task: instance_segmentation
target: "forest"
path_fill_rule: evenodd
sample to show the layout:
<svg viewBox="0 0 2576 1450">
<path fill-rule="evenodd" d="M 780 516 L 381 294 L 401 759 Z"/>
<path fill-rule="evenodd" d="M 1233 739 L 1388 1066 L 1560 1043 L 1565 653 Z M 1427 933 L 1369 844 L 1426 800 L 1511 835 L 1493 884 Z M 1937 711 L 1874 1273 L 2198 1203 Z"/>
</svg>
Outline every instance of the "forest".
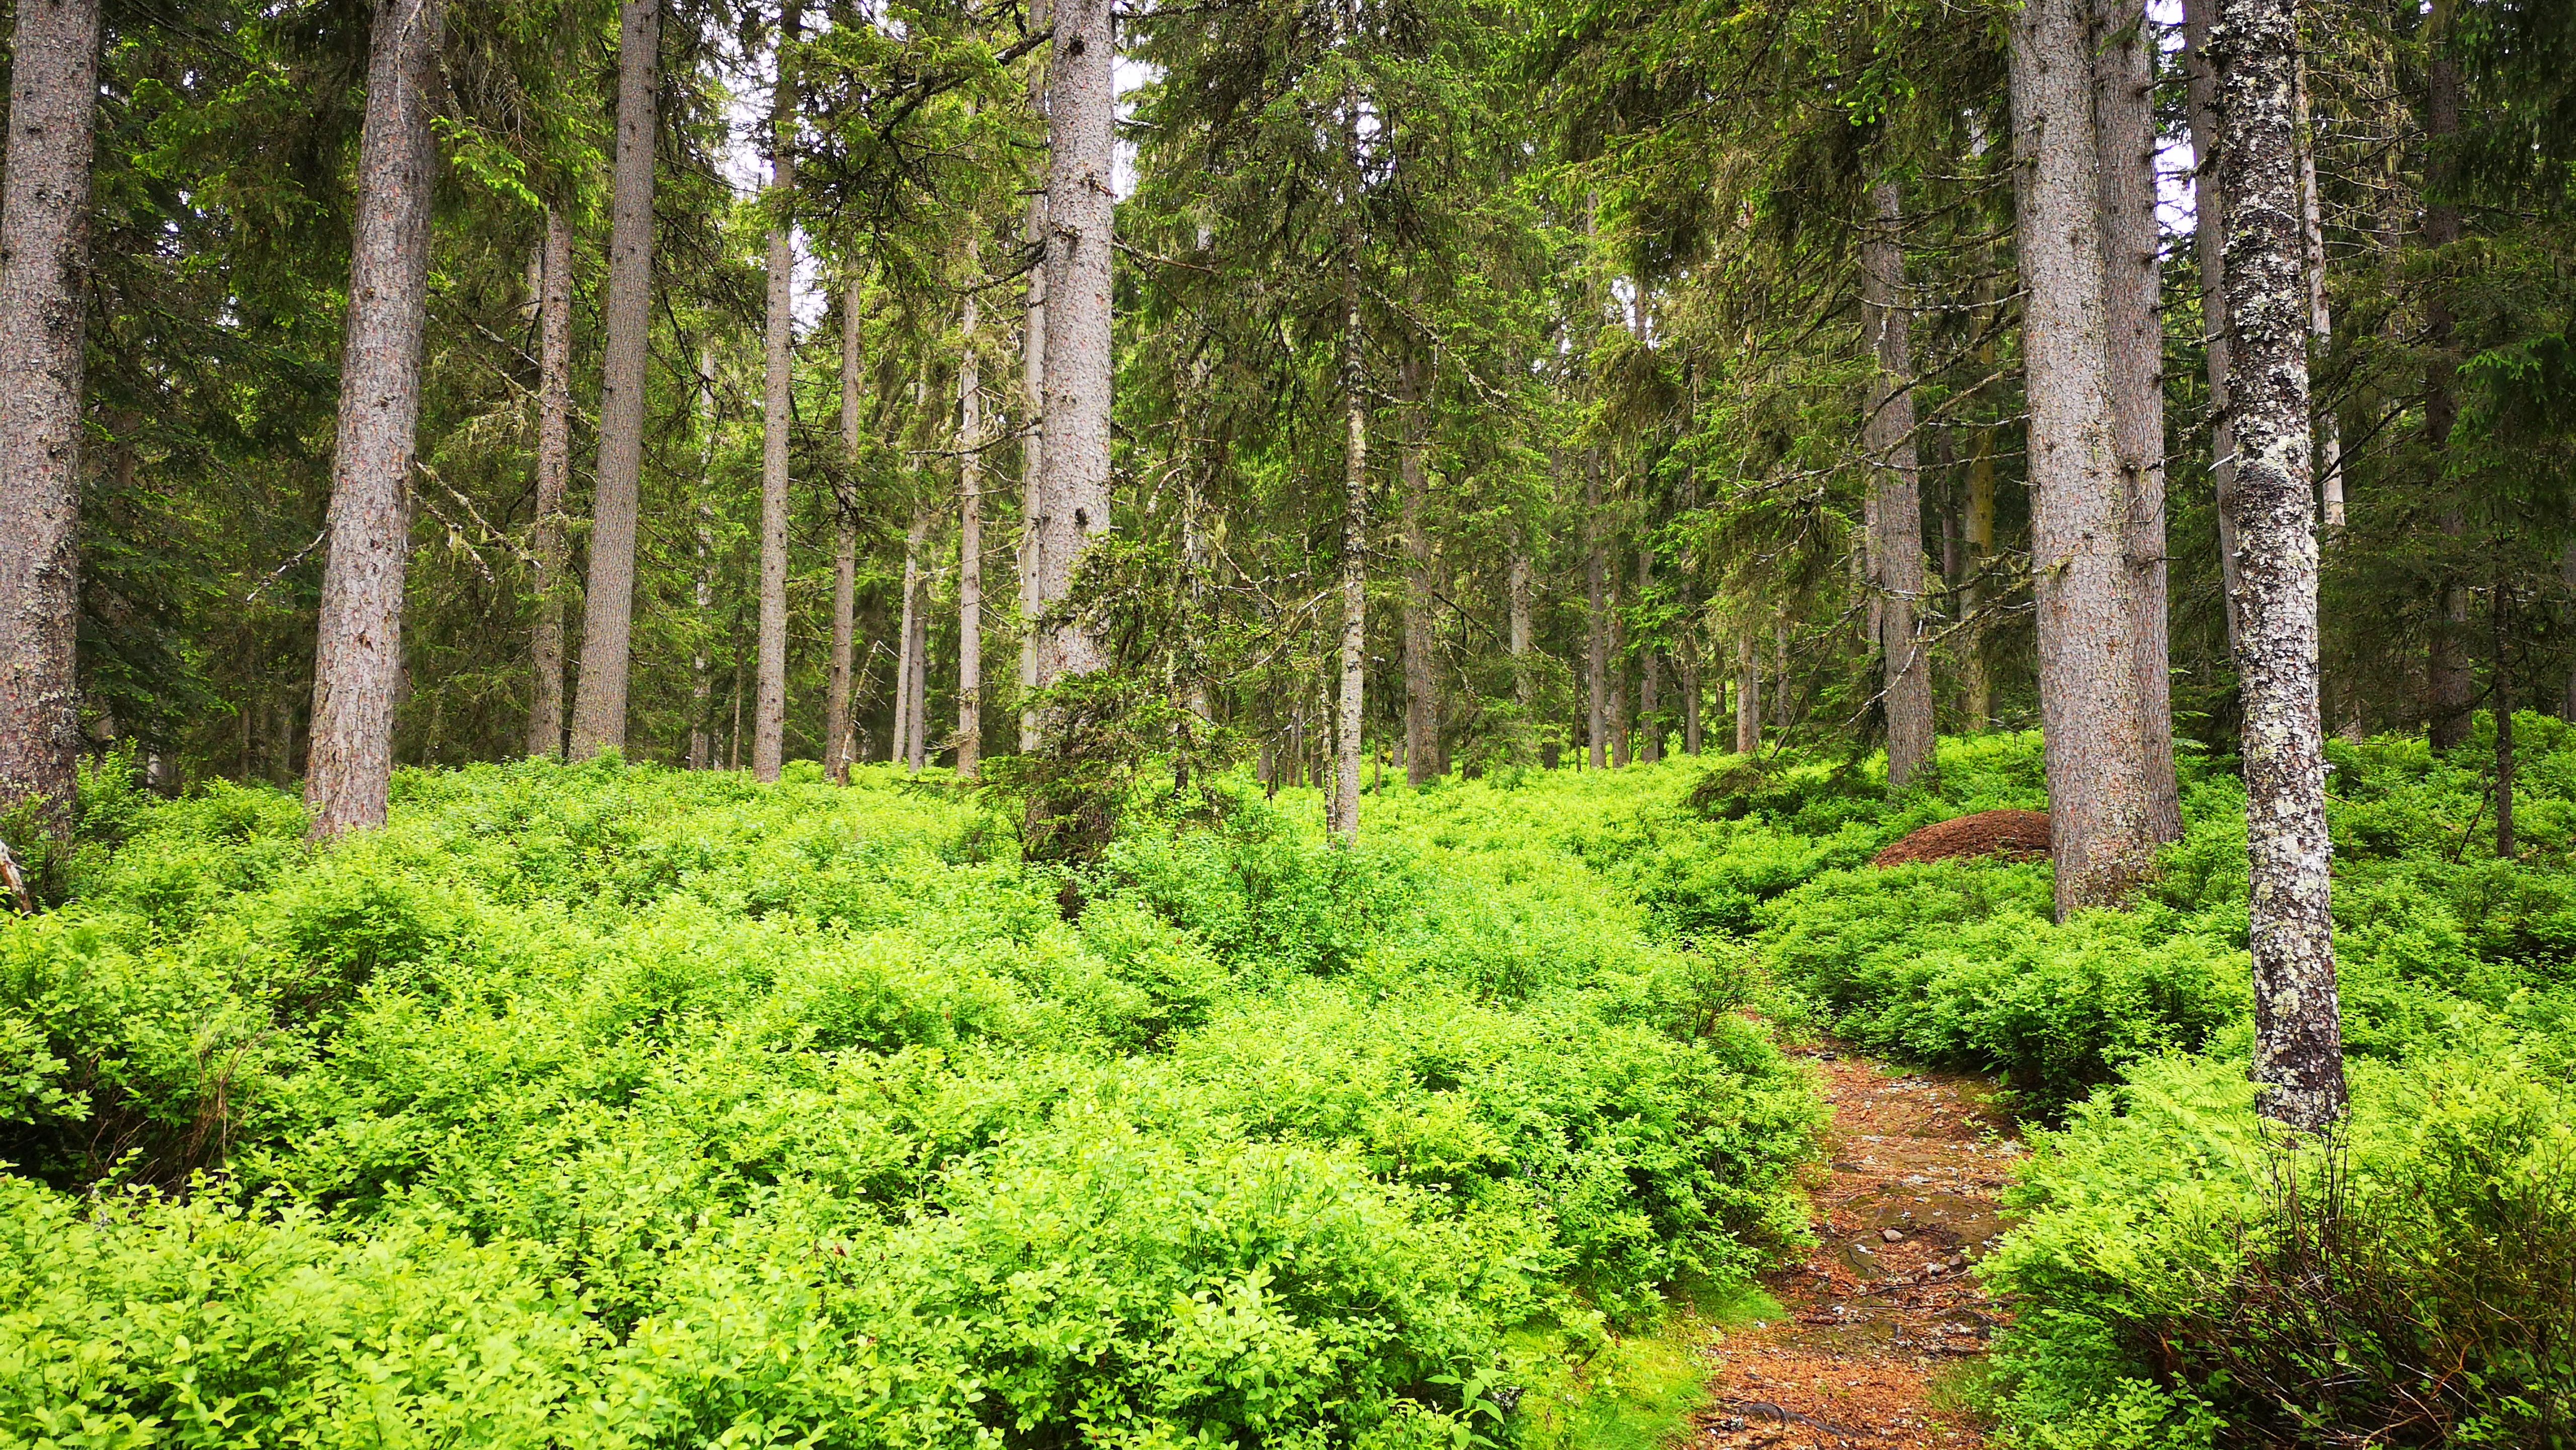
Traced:
<svg viewBox="0 0 2576 1450">
<path fill-rule="evenodd" d="M 1637 1450 L 1774 1445 L 2136 1450 L 2576 1443 L 2576 3 L 2498 0 L 0 0 L 8 82 L 0 266 L 0 1447 L 956 1447 L 980 1450 Z"/>
</svg>

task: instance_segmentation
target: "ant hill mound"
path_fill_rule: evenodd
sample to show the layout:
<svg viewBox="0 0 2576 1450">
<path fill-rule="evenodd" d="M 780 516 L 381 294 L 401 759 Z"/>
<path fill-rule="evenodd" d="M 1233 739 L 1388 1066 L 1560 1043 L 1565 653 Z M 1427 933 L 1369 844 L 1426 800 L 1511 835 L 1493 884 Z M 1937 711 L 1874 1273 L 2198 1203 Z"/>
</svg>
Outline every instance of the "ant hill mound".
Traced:
<svg viewBox="0 0 2576 1450">
<path fill-rule="evenodd" d="M 1955 858 L 1983 856 L 2046 856 L 2050 850 L 2049 816 L 2045 812 L 2005 809 L 1966 815 L 1921 828 L 1882 850 L 1873 860 L 1878 867 Z"/>
</svg>

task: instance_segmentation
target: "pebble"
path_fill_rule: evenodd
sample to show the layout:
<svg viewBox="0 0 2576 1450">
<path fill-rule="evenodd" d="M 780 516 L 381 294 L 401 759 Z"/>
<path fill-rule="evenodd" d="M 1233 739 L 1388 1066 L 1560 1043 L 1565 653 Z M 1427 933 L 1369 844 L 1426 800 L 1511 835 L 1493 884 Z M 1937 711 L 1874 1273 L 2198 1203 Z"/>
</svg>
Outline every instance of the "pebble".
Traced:
<svg viewBox="0 0 2576 1450">
<path fill-rule="evenodd" d="M 1893 1244 L 1904 1241 L 1905 1235 L 1897 1229 L 1888 1228 L 1881 1231 L 1881 1235 L 1885 1242 Z"/>
</svg>

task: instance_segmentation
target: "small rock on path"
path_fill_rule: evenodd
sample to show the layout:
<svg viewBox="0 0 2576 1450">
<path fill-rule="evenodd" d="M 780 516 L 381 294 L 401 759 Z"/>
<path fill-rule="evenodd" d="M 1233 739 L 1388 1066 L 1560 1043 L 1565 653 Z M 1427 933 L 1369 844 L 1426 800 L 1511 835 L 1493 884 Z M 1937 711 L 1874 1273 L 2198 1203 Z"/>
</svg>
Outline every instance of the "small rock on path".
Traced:
<svg viewBox="0 0 2576 1450">
<path fill-rule="evenodd" d="M 1789 1310 L 1790 1318 L 1728 1332 L 1712 1348 L 1711 1404 L 1693 1420 L 1691 1447 L 1830 1446 L 1858 1450 L 1965 1450 L 1985 1442 L 1953 1407 L 1936 1408 L 1936 1385 L 1964 1361 L 1982 1355 L 2001 1317 L 1970 1270 L 2001 1233 L 1995 1202 L 2022 1154 L 2011 1118 L 1993 1104 L 1993 1086 L 1973 1077 L 1905 1072 L 1827 1044 L 1806 1054 L 1833 1115 L 1830 1175 L 1815 1194 L 1818 1246 L 1805 1263 L 1768 1276 L 1764 1287 Z"/>
</svg>

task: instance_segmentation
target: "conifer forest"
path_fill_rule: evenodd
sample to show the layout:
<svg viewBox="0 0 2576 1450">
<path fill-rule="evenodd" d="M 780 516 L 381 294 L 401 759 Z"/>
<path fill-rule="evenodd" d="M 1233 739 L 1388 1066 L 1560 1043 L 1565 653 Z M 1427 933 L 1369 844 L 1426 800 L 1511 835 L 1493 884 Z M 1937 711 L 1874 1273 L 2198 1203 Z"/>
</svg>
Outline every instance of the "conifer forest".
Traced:
<svg viewBox="0 0 2576 1450">
<path fill-rule="evenodd" d="M 2576 0 L 0 0 L 0 1450 L 1748 1450 L 2576 1449 Z"/>
</svg>

